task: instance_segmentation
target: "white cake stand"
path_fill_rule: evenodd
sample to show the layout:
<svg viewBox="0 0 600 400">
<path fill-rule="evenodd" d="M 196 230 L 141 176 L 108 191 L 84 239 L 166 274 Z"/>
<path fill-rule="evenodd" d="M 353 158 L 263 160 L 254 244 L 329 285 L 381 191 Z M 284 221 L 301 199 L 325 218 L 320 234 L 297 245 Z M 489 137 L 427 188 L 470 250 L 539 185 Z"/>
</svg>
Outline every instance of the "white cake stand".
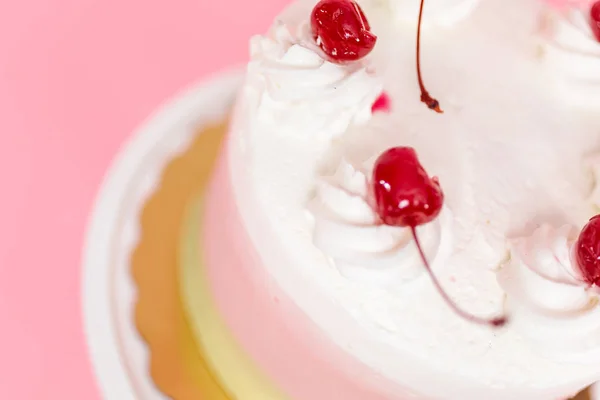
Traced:
<svg viewBox="0 0 600 400">
<path fill-rule="evenodd" d="M 137 242 L 139 210 L 157 183 L 163 168 L 177 153 L 183 150 L 202 126 L 223 120 L 230 108 L 242 78 L 241 72 L 236 70 L 219 75 L 197 85 L 175 97 L 138 129 L 116 158 L 105 178 L 98 195 L 89 223 L 83 254 L 83 279 L 82 284 L 83 316 L 90 357 L 104 398 L 110 400 L 162 400 L 167 398 L 156 389 L 149 375 L 149 359 L 146 347 L 134 325 L 133 317 L 136 288 L 130 276 L 130 255 Z"/>
</svg>

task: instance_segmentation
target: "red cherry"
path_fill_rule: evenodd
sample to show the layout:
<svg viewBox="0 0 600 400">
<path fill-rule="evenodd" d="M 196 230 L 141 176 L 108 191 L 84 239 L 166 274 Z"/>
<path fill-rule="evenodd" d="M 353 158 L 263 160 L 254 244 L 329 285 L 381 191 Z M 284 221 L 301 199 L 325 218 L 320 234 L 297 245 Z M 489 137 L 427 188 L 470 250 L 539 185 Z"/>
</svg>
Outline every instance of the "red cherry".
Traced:
<svg viewBox="0 0 600 400">
<path fill-rule="evenodd" d="M 421 225 L 432 221 L 440 212 L 443 204 L 444 196 L 437 178 L 430 178 L 419 162 L 415 149 L 408 147 L 396 147 L 387 150 L 377 159 L 373 172 L 374 195 L 378 214 L 385 224 L 394 226 L 409 227 Z"/>
<path fill-rule="evenodd" d="M 585 282 L 590 285 L 600 286 L 600 215 L 596 215 L 589 220 L 580 233 L 575 245 L 575 261 L 579 268 Z"/>
<path fill-rule="evenodd" d="M 353 0 L 321 0 L 313 9 L 311 17 L 311 26 L 314 39 L 327 56 L 334 62 L 341 63 L 358 60 L 364 57 L 372 51 L 378 38 L 370 30 L 370 26 L 360 6 Z"/>
<path fill-rule="evenodd" d="M 391 100 L 389 96 L 386 92 L 382 92 L 382 94 L 376 99 L 371 108 L 373 113 L 380 111 L 385 112 L 389 112 L 391 109 Z"/>
<path fill-rule="evenodd" d="M 590 11 L 591 23 L 592 30 L 594 33 L 599 42 L 600 42 L 600 0 L 595 2 L 592 6 Z"/>
<path fill-rule="evenodd" d="M 444 196 L 437 178 L 430 178 L 418 159 L 416 151 L 409 147 L 395 147 L 389 149 L 379 156 L 375 163 L 372 176 L 372 191 L 374 199 L 374 208 L 383 223 L 392 226 L 410 228 L 423 263 L 434 284 L 442 297 L 453 310 L 460 316 L 472 322 L 497 327 L 503 326 L 508 320 L 505 316 L 488 319 L 475 316 L 459 308 L 444 290 L 434 274 L 424 253 L 416 232 L 416 227 L 433 221 L 439 214 L 443 206 Z"/>
</svg>

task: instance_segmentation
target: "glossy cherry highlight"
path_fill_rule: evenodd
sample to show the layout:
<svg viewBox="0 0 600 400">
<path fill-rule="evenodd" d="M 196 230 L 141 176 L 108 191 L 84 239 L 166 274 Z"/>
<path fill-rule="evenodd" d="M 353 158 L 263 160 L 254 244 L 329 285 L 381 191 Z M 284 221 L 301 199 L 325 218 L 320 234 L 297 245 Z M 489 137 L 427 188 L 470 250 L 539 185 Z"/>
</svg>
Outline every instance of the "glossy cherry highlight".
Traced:
<svg viewBox="0 0 600 400">
<path fill-rule="evenodd" d="M 600 215 L 596 215 L 589 220 L 580 233 L 574 248 L 574 255 L 575 261 L 579 268 L 584 281 L 591 286 L 600 286 Z"/>
<path fill-rule="evenodd" d="M 332 61 L 338 63 L 343 63 L 362 59 L 372 51 L 376 43 L 377 38 L 370 30 L 370 26 L 360 6 L 353 0 L 321 0 L 313 9 L 311 16 L 311 26 L 313 37 L 317 44 Z"/>
<path fill-rule="evenodd" d="M 600 0 L 595 2 L 594 2 L 590 10 L 590 21 L 592 30 L 596 37 L 599 42 L 600 42 Z"/>
<path fill-rule="evenodd" d="M 432 270 L 423 250 L 416 231 L 416 227 L 433 221 L 440 213 L 444 202 L 444 195 L 437 178 L 431 178 L 420 163 L 416 151 L 411 147 L 395 147 L 387 150 L 379 156 L 375 163 L 372 176 L 372 192 L 375 210 L 383 223 L 392 226 L 410 228 L 424 266 L 441 296 L 458 315 L 472 322 L 497 327 L 503 326 L 507 321 L 506 316 L 489 319 L 475 316 L 459 308 L 442 287 Z"/>
</svg>

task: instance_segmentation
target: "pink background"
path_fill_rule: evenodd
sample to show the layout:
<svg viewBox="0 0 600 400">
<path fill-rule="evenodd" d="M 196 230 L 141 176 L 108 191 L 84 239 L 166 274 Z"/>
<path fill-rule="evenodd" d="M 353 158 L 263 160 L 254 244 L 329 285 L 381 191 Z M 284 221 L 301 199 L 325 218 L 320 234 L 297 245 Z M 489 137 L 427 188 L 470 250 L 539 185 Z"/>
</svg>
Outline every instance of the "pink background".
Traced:
<svg viewBox="0 0 600 400">
<path fill-rule="evenodd" d="M 81 251 L 88 215 L 103 174 L 119 147 L 137 125 L 164 100 L 198 78 L 246 59 L 248 35 L 263 31 L 287 0 L 155 0 L 0 0 L 0 373 L 0 399 L 39 399 L 94 400 L 99 396 L 87 356 L 80 312 Z"/>
</svg>

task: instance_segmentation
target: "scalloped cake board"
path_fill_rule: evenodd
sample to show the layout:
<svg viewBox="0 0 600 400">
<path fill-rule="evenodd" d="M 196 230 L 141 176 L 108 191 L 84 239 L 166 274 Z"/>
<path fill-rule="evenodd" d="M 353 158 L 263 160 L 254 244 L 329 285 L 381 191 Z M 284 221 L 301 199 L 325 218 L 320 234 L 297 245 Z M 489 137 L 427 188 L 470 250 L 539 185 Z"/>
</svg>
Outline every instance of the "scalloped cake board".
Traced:
<svg viewBox="0 0 600 400">
<path fill-rule="evenodd" d="M 198 84 L 178 95 L 162 107 L 141 126 L 118 155 L 108 172 L 99 192 L 89 223 L 83 254 L 83 279 L 82 283 L 83 317 L 91 361 L 104 398 L 124 400 L 162 400 L 167 398 L 157 390 L 149 374 L 149 359 L 146 346 L 136 329 L 134 321 L 134 312 L 136 289 L 130 274 L 130 256 L 139 238 L 139 217 L 140 209 L 156 186 L 162 170 L 169 161 L 187 147 L 199 130 L 218 121 L 223 121 L 231 107 L 242 78 L 241 70 L 237 69 L 219 75 Z"/>
</svg>

